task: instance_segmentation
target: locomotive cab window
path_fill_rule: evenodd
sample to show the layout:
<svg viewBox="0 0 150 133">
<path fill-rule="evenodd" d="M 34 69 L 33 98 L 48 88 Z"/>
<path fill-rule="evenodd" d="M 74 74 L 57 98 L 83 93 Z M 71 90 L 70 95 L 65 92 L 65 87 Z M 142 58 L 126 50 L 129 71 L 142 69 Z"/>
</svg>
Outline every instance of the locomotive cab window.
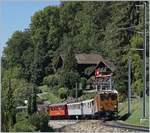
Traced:
<svg viewBox="0 0 150 133">
<path fill-rule="evenodd" d="M 112 100 L 116 100 L 117 99 L 117 95 L 115 94 L 111 94 L 111 98 Z"/>
<path fill-rule="evenodd" d="M 106 100 L 110 99 L 109 98 L 108 94 L 102 94 L 104 95 L 101 94 L 100 96 L 102 101 Z"/>
</svg>

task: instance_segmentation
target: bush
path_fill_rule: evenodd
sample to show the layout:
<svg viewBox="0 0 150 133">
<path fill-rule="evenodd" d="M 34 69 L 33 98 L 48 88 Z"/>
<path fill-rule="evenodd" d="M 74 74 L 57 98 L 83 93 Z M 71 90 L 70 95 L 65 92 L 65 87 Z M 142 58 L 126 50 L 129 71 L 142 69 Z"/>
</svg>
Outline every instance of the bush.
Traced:
<svg viewBox="0 0 150 133">
<path fill-rule="evenodd" d="M 79 74 L 72 71 L 70 72 L 66 72 L 64 75 L 64 77 L 63 82 L 65 87 L 71 89 L 73 89 L 75 86 L 76 82 L 79 82 L 80 77 Z"/>
<path fill-rule="evenodd" d="M 33 114 L 30 118 L 30 122 L 35 128 L 36 126 L 36 131 L 44 132 L 48 132 L 53 131 L 53 129 L 49 127 L 48 126 L 48 116 L 44 114 L 40 114 L 37 113 Z"/>
<path fill-rule="evenodd" d="M 45 77 L 44 76 L 43 84 L 50 86 L 48 87 L 53 87 L 59 85 L 60 77 L 59 75 L 50 75 Z"/>
<path fill-rule="evenodd" d="M 42 92 L 40 93 L 44 92 L 48 92 L 49 91 L 49 87 L 46 85 L 42 85 L 44 86 L 39 86 L 38 89 Z"/>
<path fill-rule="evenodd" d="M 59 96 L 58 98 L 56 95 L 55 96 L 53 92 L 48 92 L 47 94 L 43 94 L 42 96 L 42 100 L 47 101 L 49 101 L 52 105 L 52 103 L 56 103 L 60 102 Z"/>
<path fill-rule="evenodd" d="M 87 67 L 84 71 L 85 76 L 88 77 L 89 77 L 92 72 L 94 71 L 95 67 L 91 66 L 92 67 Z"/>
<path fill-rule="evenodd" d="M 35 131 L 34 125 L 33 127 L 27 119 L 23 119 L 25 120 L 19 121 L 17 122 L 11 130 L 11 131 L 16 132 L 31 132 Z"/>
<path fill-rule="evenodd" d="M 87 93 L 82 96 L 83 101 L 84 100 L 86 100 L 90 99 L 95 98 L 96 94 L 96 92 L 91 92 L 93 93 Z"/>
<path fill-rule="evenodd" d="M 76 89 L 72 89 L 71 92 L 71 96 L 74 98 L 76 98 Z M 83 91 L 78 89 L 77 93 L 78 92 L 77 94 L 79 98 L 81 96 Z"/>
<path fill-rule="evenodd" d="M 82 87 L 82 89 L 85 89 L 86 88 L 87 80 L 86 78 L 81 78 L 80 83 L 81 81 Z"/>
<path fill-rule="evenodd" d="M 61 99 L 67 99 L 68 94 L 68 90 L 67 89 L 62 87 L 62 89 L 61 87 L 58 91 L 58 94 Z"/>
</svg>

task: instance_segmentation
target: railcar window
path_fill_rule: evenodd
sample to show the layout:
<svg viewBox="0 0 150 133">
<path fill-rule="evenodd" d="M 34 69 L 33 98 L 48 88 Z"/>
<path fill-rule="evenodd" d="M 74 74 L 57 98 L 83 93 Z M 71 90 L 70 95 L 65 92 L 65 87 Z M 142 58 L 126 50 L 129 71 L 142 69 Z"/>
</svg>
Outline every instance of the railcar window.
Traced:
<svg viewBox="0 0 150 133">
<path fill-rule="evenodd" d="M 94 105 L 94 101 L 92 101 L 92 105 Z"/>
<path fill-rule="evenodd" d="M 50 110 L 53 111 L 54 111 L 54 107 L 50 107 Z"/>
</svg>

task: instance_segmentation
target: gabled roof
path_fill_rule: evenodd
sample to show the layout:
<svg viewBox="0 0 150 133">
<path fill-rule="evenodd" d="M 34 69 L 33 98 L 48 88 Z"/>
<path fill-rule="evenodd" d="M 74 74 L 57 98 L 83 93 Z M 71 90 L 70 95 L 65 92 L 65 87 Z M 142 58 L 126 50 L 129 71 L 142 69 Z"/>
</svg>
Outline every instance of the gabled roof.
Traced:
<svg viewBox="0 0 150 133">
<path fill-rule="evenodd" d="M 98 54 L 75 54 L 75 58 L 76 58 L 78 64 L 93 64 L 97 65 L 99 62 L 103 60 L 102 56 Z"/>
<path fill-rule="evenodd" d="M 97 54 L 90 53 L 92 54 L 75 54 L 75 58 L 76 58 L 78 64 L 93 64 L 97 66 L 102 62 L 103 63 L 112 71 L 116 70 L 115 69 L 115 66 L 110 62 L 109 61 L 104 59 L 101 55 Z"/>
<path fill-rule="evenodd" d="M 111 71 L 114 71 L 115 70 L 115 66 L 110 62 L 109 61 L 104 59 L 100 54 L 95 54 L 93 53 L 89 54 L 83 53 L 81 54 L 75 54 L 75 58 L 77 62 L 77 64 L 83 64 L 87 65 L 88 64 L 92 64 L 98 66 L 101 62 L 105 64 Z M 65 59 L 64 55 L 60 55 L 61 58 L 64 62 L 64 57 Z"/>
</svg>

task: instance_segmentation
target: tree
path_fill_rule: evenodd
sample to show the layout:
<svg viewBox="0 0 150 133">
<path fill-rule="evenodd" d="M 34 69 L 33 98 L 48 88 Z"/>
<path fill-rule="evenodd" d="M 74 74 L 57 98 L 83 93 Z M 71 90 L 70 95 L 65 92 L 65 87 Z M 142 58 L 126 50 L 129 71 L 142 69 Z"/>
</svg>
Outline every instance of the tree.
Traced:
<svg viewBox="0 0 150 133">
<path fill-rule="evenodd" d="M 67 99 L 68 94 L 68 90 L 67 89 L 62 87 L 62 89 L 61 87 L 58 91 L 58 94 L 61 99 Z"/>
<path fill-rule="evenodd" d="M 87 79 L 83 77 L 82 77 L 80 81 L 82 86 L 83 91 L 86 87 L 87 83 Z"/>
<path fill-rule="evenodd" d="M 31 95 L 29 95 L 28 98 L 28 114 L 31 115 L 32 114 L 31 105 Z"/>
<path fill-rule="evenodd" d="M 31 132 L 35 131 L 33 126 L 27 121 L 29 120 L 25 120 L 17 122 L 11 130 L 13 132 Z"/>
<path fill-rule="evenodd" d="M 30 121 L 29 119 L 30 123 L 37 129 L 35 129 L 36 131 L 45 132 L 53 131 L 54 130 L 50 127 L 48 127 L 48 116 L 44 114 L 39 114 L 35 113 L 30 117 Z"/>
<path fill-rule="evenodd" d="M 7 105 L 7 110 L 8 114 L 9 128 L 11 128 L 16 122 L 16 111 L 15 113 L 16 110 L 14 102 L 16 102 L 14 100 L 13 93 L 13 89 L 11 85 L 11 79 L 9 79 L 9 86 L 8 90 Z"/>
<path fill-rule="evenodd" d="M 64 86 L 69 89 L 73 89 L 75 87 L 76 83 L 80 81 L 80 79 L 79 74 L 72 71 L 70 72 L 66 72 L 64 75 Z"/>
</svg>

